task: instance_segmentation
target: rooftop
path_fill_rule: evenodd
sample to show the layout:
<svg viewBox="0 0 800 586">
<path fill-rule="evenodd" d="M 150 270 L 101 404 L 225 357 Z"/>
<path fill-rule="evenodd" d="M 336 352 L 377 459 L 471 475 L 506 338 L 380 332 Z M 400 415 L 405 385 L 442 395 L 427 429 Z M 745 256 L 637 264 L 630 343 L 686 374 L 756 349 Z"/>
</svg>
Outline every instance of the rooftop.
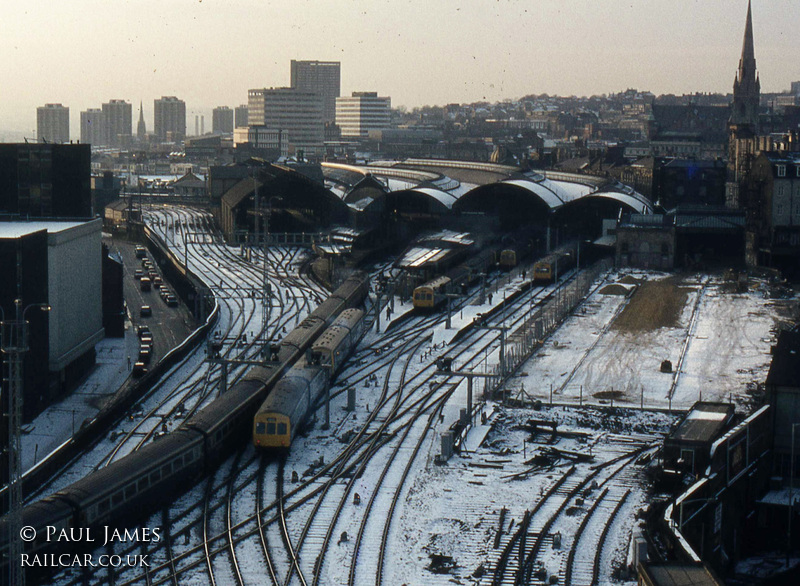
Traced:
<svg viewBox="0 0 800 586">
<path fill-rule="evenodd" d="M 693 406 L 692 410 L 688 413 L 668 438 L 674 441 L 709 442 L 716 438 L 730 422 L 734 413 L 734 408 L 732 404 L 722 403 L 698 402 Z"/>
</svg>

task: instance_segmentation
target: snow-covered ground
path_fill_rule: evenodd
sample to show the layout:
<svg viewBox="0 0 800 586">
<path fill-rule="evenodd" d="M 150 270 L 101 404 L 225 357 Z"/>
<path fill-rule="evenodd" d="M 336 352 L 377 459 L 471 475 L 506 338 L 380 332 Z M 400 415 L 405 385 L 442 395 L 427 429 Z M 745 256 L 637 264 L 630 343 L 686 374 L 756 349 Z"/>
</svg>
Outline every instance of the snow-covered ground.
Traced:
<svg viewBox="0 0 800 586">
<path fill-rule="evenodd" d="M 661 327 L 638 333 L 614 329 L 614 322 L 629 301 L 624 295 L 609 295 L 597 290 L 575 311 L 522 368 L 510 385 L 513 392 L 522 389 L 531 396 L 549 403 L 551 390 L 554 403 L 608 403 L 613 395 L 615 404 L 653 408 L 670 408 L 670 390 L 673 386 L 671 408 L 685 410 L 698 400 L 725 401 L 743 401 L 754 384 L 764 380 L 769 366 L 773 331 L 777 317 L 773 304 L 755 283 L 747 293 L 727 293 L 728 284 L 717 278 L 701 276 L 686 279 L 682 284 L 688 294 L 677 327 Z M 680 371 L 675 383 L 675 373 L 660 372 L 661 362 L 668 359 Z M 662 274 L 637 274 L 637 278 L 661 278 Z M 612 273 L 606 280 L 611 284 L 622 276 Z"/>
<path fill-rule="evenodd" d="M 57 403 L 50 406 L 30 423 L 23 426 L 22 445 L 22 468 L 24 473 L 43 460 L 58 447 L 71 438 L 85 420 L 91 418 L 97 414 L 105 399 L 115 393 L 129 376 L 128 357 L 135 356 L 138 351 L 138 338 L 131 328 L 126 328 L 125 338 L 105 338 L 96 345 L 96 365 L 83 383 L 69 395 Z"/>
</svg>

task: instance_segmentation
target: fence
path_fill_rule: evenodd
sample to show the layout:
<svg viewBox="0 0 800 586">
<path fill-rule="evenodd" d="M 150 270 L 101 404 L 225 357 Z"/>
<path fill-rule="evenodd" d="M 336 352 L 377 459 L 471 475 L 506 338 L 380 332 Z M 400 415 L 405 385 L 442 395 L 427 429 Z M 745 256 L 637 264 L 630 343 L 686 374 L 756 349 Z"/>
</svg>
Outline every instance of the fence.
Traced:
<svg viewBox="0 0 800 586">
<path fill-rule="evenodd" d="M 497 375 L 484 380 L 484 397 L 492 396 L 501 389 L 508 377 L 525 363 L 543 342 L 586 297 L 598 277 L 613 267 L 613 261 L 606 259 L 579 273 L 568 282 L 558 287 L 548 296 L 543 304 L 536 306 L 531 305 L 523 324 L 506 337 L 503 355 L 497 364 L 489 368 Z M 514 276 L 508 275 L 509 280 Z"/>
</svg>

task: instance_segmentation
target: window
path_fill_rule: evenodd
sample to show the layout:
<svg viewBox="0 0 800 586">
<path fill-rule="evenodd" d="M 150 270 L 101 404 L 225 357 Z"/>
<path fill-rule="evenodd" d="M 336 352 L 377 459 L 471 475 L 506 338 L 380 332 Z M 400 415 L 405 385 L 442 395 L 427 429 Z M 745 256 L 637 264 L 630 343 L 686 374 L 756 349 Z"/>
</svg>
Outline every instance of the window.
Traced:
<svg viewBox="0 0 800 586">
<path fill-rule="evenodd" d="M 784 211 L 784 206 L 782 203 L 778 203 L 776 207 L 776 215 L 780 216 L 783 215 Z"/>
<path fill-rule="evenodd" d="M 662 243 L 661 246 L 661 254 L 664 255 L 668 255 L 669 253 L 669 245 L 666 243 Z"/>
<path fill-rule="evenodd" d="M 98 513 L 101 514 L 108 512 L 110 508 L 110 502 L 107 498 L 99 504 L 98 509 Z"/>
<path fill-rule="evenodd" d="M 777 168 L 777 176 L 780 177 L 785 177 L 786 175 L 786 166 L 784 165 L 778 165 Z"/>
<path fill-rule="evenodd" d="M 277 427 L 278 435 L 286 435 L 287 433 L 287 427 L 286 423 L 279 423 Z"/>
<path fill-rule="evenodd" d="M 272 435 L 274 435 L 276 431 L 276 424 L 273 422 L 268 422 L 267 425 L 267 434 Z"/>
<path fill-rule="evenodd" d="M 265 423 L 261 422 L 257 422 L 256 425 L 256 434 L 262 435 L 265 433 L 266 427 Z"/>
<path fill-rule="evenodd" d="M 800 177 L 800 165 L 796 166 L 796 176 L 799 177 Z"/>
<path fill-rule="evenodd" d="M 112 503 L 114 507 L 115 507 L 122 503 L 123 499 L 123 491 L 119 491 L 113 495 L 112 498 Z"/>
<path fill-rule="evenodd" d="M 780 196 L 784 196 L 785 194 L 785 187 L 784 185 L 781 185 L 777 186 L 777 195 Z"/>
</svg>

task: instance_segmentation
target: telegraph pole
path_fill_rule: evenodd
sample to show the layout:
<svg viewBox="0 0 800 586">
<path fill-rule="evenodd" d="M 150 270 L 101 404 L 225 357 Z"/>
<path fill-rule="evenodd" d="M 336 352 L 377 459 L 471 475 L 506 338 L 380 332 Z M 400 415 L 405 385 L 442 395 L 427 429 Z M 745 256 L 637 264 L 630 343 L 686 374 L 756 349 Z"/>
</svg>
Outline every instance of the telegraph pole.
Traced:
<svg viewBox="0 0 800 586">
<path fill-rule="evenodd" d="M 23 404 L 23 355 L 29 350 L 27 324 L 25 313 L 33 306 L 49 312 L 51 306 L 41 303 L 29 305 L 23 309 L 22 300 L 18 297 L 14 302 L 15 312 L 13 320 L 6 321 L 5 313 L 0 307 L 0 350 L 4 356 L 3 380 L 7 397 L 6 406 L 7 410 L 8 442 L 7 452 L 8 460 L 8 484 L 9 502 L 8 513 L 9 519 L 7 541 L 9 545 L 8 572 L 8 584 L 12 586 L 24 586 L 25 576 L 21 564 L 21 557 L 24 551 L 23 542 L 20 536 L 22 517 L 22 484 L 21 435 Z M 21 253 L 18 249 L 17 256 L 18 264 L 21 264 Z"/>
</svg>

